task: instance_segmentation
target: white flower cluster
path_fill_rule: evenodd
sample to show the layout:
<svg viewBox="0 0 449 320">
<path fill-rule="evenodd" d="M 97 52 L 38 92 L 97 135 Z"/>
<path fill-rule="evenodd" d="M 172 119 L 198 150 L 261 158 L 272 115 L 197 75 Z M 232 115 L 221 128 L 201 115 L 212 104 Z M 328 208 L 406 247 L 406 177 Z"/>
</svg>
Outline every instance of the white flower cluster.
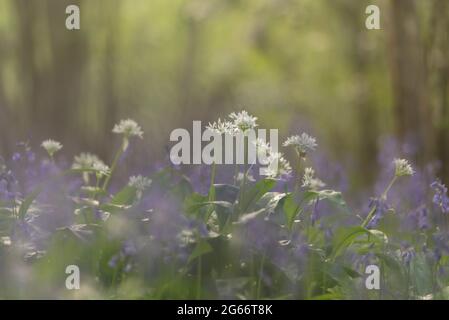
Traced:
<svg viewBox="0 0 449 320">
<path fill-rule="evenodd" d="M 46 150 L 50 157 L 54 157 L 52 156 L 57 152 L 62 149 L 63 145 L 60 143 L 54 140 L 49 139 L 42 142 L 41 147 L 42 147 Z"/>
<path fill-rule="evenodd" d="M 269 177 L 274 179 L 278 178 L 287 177 L 291 175 L 292 169 L 288 161 L 283 157 L 282 153 L 276 152 L 270 152 L 268 159 L 269 164 L 265 174 Z"/>
<path fill-rule="evenodd" d="M 129 182 L 128 185 L 132 187 L 135 187 L 139 193 L 141 193 L 151 186 L 152 180 L 146 177 L 140 175 L 136 176 L 132 176 L 129 178 Z"/>
<path fill-rule="evenodd" d="M 300 157 L 305 157 L 308 152 L 313 151 L 315 150 L 317 146 L 316 139 L 313 137 L 305 133 L 300 134 L 302 135 L 295 135 L 287 138 L 285 142 L 283 144 L 284 147 L 292 146 Z"/>
<path fill-rule="evenodd" d="M 110 171 L 110 168 L 100 159 L 95 155 L 90 153 L 81 153 L 80 155 L 76 156 L 75 155 L 74 161 L 72 165 L 72 169 L 87 170 L 92 170 L 97 172 L 97 174 L 104 176 L 109 175 Z"/>
<path fill-rule="evenodd" d="M 232 122 L 228 121 L 223 121 L 219 118 L 217 122 L 209 123 L 209 125 L 205 128 L 213 132 L 221 135 L 224 134 L 235 135 L 236 131 L 234 126 Z"/>
<path fill-rule="evenodd" d="M 315 172 L 312 168 L 308 167 L 309 168 L 305 168 L 304 175 L 302 179 L 302 186 L 309 189 L 313 190 L 317 190 L 325 186 L 325 183 L 323 182 L 319 179 L 315 177 Z"/>
<path fill-rule="evenodd" d="M 395 167 L 395 176 L 399 177 L 402 176 L 412 176 L 414 173 L 414 171 L 412 167 L 406 159 L 400 159 L 396 158 L 393 162 Z"/>
<path fill-rule="evenodd" d="M 211 131 L 220 134 L 228 134 L 233 136 L 239 133 L 247 134 L 249 130 L 253 130 L 258 126 L 256 122 L 258 118 L 251 115 L 246 111 L 244 110 L 236 114 L 235 111 L 229 115 L 230 120 L 222 120 L 220 119 L 216 122 L 210 123 L 206 128 Z"/>
<path fill-rule="evenodd" d="M 249 130 L 255 129 L 258 126 L 256 122 L 258 117 L 254 117 L 250 115 L 245 111 L 244 110 L 238 113 L 232 113 L 228 116 L 233 120 L 233 124 L 240 132 L 245 133 Z"/>
<path fill-rule="evenodd" d="M 143 132 L 141 128 L 135 121 L 131 119 L 126 119 L 128 120 L 121 120 L 120 123 L 115 125 L 113 129 L 113 133 L 120 134 L 122 134 L 127 138 L 135 136 L 141 138 L 143 138 Z"/>
</svg>

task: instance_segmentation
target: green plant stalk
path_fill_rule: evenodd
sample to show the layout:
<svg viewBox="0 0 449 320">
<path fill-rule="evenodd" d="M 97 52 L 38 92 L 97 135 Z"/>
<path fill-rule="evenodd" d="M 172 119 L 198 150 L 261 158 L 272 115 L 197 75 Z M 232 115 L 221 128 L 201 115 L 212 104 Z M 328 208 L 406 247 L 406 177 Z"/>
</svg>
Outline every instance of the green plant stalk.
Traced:
<svg viewBox="0 0 449 320">
<path fill-rule="evenodd" d="M 109 175 L 107 175 L 104 182 L 102 187 L 103 191 L 106 191 L 113 173 L 114 172 L 119 160 L 125 151 L 129 142 L 127 137 L 124 137 L 122 141 L 122 143 L 119 149 L 116 153 L 112 162 Z"/>
<path fill-rule="evenodd" d="M 361 227 L 365 228 L 371 220 L 377 208 L 377 204 L 376 206 L 373 206 L 368 215 L 365 219 L 361 225 Z M 386 188 L 382 194 L 381 197 L 383 200 L 386 200 L 387 196 L 388 193 L 391 188 L 395 182 L 397 178 L 397 176 L 395 175 Z"/>
<path fill-rule="evenodd" d="M 307 270 L 306 291 L 306 298 L 307 300 L 311 298 L 313 290 L 313 277 L 312 279 L 313 273 L 313 259 L 311 251 L 307 263 Z M 306 229 L 307 243 L 310 243 L 311 239 L 310 238 L 311 219 L 311 215 L 309 215 L 306 225 Z"/>
<path fill-rule="evenodd" d="M 208 197 L 208 201 L 211 202 L 215 201 L 215 187 L 214 187 L 216 175 L 216 163 L 214 162 L 212 163 L 211 176 L 210 185 Z M 215 208 L 215 205 L 211 204 L 206 215 L 206 224 L 210 216 Z"/>
<path fill-rule="evenodd" d="M 296 168 L 297 181 L 295 182 L 294 193 L 296 195 L 300 188 L 301 178 L 301 158 L 299 154 L 300 153 L 296 153 L 298 154 L 298 159 L 297 163 Z"/>
<path fill-rule="evenodd" d="M 234 171 L 234 183 L 235 187 L 237 185 L 237 181 L 239 170 L 239 165 L 237 164 L 235 164 Z"/>
<path fill-rule="evenodd" d="M 239 195 L 239 214 L 242 214 L 243 212 L 242 204 L 245 190 L 246 180 L 247 182 L 248 166 L 248 157 L 247 159 L 248 147 L 247 141 L 248 140 L 244 139 L 244 157 L 243 174 L 243 178 L 240 186 Z"/>
<path fill-rule="evenodd" d="M 196 299 L 199 300 L 201 299 L 202 293 L 201 291 L 202 287 L 202 258 L 203 257 L 199 256 L 197 262 L 198 263 L 197 268 L 197 290 Z"/>
<path fill-rule="evenodd" d="M 260 298 L 261 288 L 262 276 L 264 267 L 265 259 L 266 256 L 265 253 L 262 255 L 262 259 L 260 264 L 260 268 L 259 272 L 257 285 L 256 298 L 258 301 Z"/>
</svg>

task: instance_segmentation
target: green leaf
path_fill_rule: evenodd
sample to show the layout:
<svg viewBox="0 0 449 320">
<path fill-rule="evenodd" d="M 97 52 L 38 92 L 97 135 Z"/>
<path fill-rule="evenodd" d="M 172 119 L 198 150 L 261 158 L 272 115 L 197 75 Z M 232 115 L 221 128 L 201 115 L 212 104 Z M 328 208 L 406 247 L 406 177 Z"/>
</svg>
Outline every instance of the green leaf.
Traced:
<svg viewBox="0 0 449 320">
<path fill-rule="evenodd" d="M 236 223 L 237 224 L 245 224 L 256 218 L 262 213 L 266 211 L 265 207 L 254 212 L 242 215 L 238 220 Z"/>
<path fill-rule="evenodd" d="M 321 200 L 327 200 L 336 204 L 342 207 L 346 207 L 347 206 L 346 203 L 343 198 L 341 192 L 339 192 L 332 190 L 322 190 L 318 192 L 319 198 Z"/>
<path fill-rule="evenodd" d="M 381 260 L 384 262 L 387 267 L 397 272 L 402 272 L 402 267 L 400 262 L 395 259 L 395 258 L 383 253 L 376 253 L 375 255 Z"/>
<path fill-rule="evenodd" d="M 111 205 L 118 206 L 128 206 L 133 205 L 137 198 L 137 189 L 134 187 L 130 186 L 126 186 L 116 194 L 113 197 L 110 202 Z"/>
<path fill-rule="evenodd" d="M 216 184 L 214 185 L 215 193 L 215 200 L 224 201 L 231 202 L 229 203 L 234 203 L 236 200 L 239 192 L 239 188 L 235 186 L 226 184 Z"/>
<path fill-rule="evenodd" d="M 288 195 L 287 193 L 273 192 L 266 192 L 268 193 L 264 194 L 256 204 L 256 209 L 263 208 L 268 212 L 266 213 L 273 213 L 277 208 L 280 202 Z"/>
<path fill-rule="evenodd" d="M 199 257 L 204 255 L 213 251 L 213 249 L 210 244 L 206 241 L 202 241 L 198 242 L 188 260 L 188 264 L 189 263 L 193 261 Z"/>
<path fill-rule="evenodd" d="M 339 231 L 334 238 L 334 247 L 332 257 L 334 259 L 344 252 L 348 246 L 349 246 L 360 236 L 365 234 L 366 235 L 370 234 L 369 230 L 358 226 L 359 227 L 345 228 Z"/>
<path fill-rule="evenodd" d="M 288 194 L 285 198 L 283 206 L 283 210 L 285 218 L 286 223 L 288 230 L 291 230 L 295 218 L 301 209 L 300 205 L 299 205 L 294 201 L 293 196 L 292 194 Z"/>
<path fill-rule="evenodd" d="M 180 180 L 172 189 L 171 193 L 180 199 L 184 199 L 193 193 L 193 188 L 190 182 L 189 178 L 184 175 L 182 175 Z"/>
<path fill-rule="evenodd" d="M 202 204 L 207 201 L 208 197 L 200 194 L 198 193 L 192 193 L 192 194 L 185 198 L 183 205 L 186 214 L 191 215 L 198 216 L 200 212 L 198 211 L 202 208 Z"/>
<path fill-rule="evenodd" d="M 43 186 L 41 186 L 37 188 L 29 195 L 23 200 L 20 206 L 18 216 L 19 214 L 19 219 L 21 219 L 23 220 L 30 207 L 34 201 L 39 195 L 43 189 Z"/>
<path fill-rule="evenodd" d="M 22 202 L 20 206 L 18 215 L 20 219 L 24 219 L 30 207 L 36 198 L 37 198 L 44 188 L 45 184 L 46 184 L 52 181 L 57 180 L 71 174 L 76 174 L 86 172 L 93 172 L 96 170 L 88 169 L 71 169 L 64 171 L 61 173 L 52 177 L 47 181 L 44 182 L 34 189 L 31 194 L 28 195 Z"/>
<path fill-rule="evenodd" d="M 247 212 L 247 210 L 251 208 L 259 199 L 269 191 L 276 185 L 276 180 L 267 178 L 259 181 L 256 184 L 246 191 L 244 193 L 242 197 L 242 202 L 240 207 L 243 212 Z"/>
</svg>

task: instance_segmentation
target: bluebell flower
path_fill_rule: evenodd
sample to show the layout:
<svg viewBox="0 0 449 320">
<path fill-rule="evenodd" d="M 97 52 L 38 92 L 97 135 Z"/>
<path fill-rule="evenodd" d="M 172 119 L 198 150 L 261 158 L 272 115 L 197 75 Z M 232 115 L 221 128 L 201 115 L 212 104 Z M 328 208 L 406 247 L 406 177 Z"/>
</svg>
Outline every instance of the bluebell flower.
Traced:
<svg viewBox="0 0 449 320">
<path fill-rule="evenodd" d="M 415 257 L 416 254 L 414 248 L 408 244 L 407 243 L 403 243 L 401 247 L 401 257 L 403 261 L 407 266 L 410 265 L 411 260 Z"/>
<path fill-rule="evenodd" d="M 14 175 L 11 171 L 7 171 L 7 172 L 0 173 L 0 198 L 10 200 L 15 199 L 18 194 L 17 180 L 16 179 Z"/>
<path fill-rule="evenodd" d="M 433 199 L 433 203 L 440 207 L 443 213 L 448 213 L 449 211 L 449 198 L 447 194 L 448 190 L 446 186 L 439 181 L 437 181 L 439 180 L 435 181 L 430 185 L 432 189 L 433 189 L 435 193 Z"/>
<path fill-rule="evenodd" d="M 17 162 L 21 160 L 21 154 L 17 152 L 15 152 L 12 157 L 12 160 L 15 162 Z"/>
<path fill-rule="evenodd" d="M 439 261 L 444 253 L 448 254 L 449 252 L 449 248 L 448 239 L 447 235 L 441 233 L 437 233 L 433 235 L 434 246 L 434 257 L 436 261 Z"/>
<path fill-rule="evenodd" d="M 425 230 L 430 228 L 430 225 L 428 217 L 428 209 L 424 207 L 418 210 L 418 226 L 420 230 Z"/>
<path fill-rule="evenodd" d="M 375 208 L 374 214 L 372 218 L 369 222 L 367 226 L 368 230 L 376 227 L 385 214 L 389 209 L 389 207 L 383 199 L 379 198 L 372 198 L 369 204 L 369 208 L 371 209 Z"/>
<path fill-rule="evenodd" d="M 31 163 L 33 163 L 35 161 L 36 157 L 35 153 L 30 150 L 27 150 L 26 154 L 28 162 Z"/>
</svg>

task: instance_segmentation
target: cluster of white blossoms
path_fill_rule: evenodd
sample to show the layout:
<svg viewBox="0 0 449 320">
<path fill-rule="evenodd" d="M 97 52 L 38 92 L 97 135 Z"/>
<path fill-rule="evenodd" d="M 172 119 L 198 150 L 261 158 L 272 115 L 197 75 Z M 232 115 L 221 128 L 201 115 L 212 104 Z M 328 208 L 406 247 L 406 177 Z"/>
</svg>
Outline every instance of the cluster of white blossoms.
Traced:
<svg viewBox="0 0 449 320">
<path fill-rule="evenodd" d="M 282 153 L 276 152 L 273 151 L 269 143 L 264 140 L 258 137 L 253 143 L 255 145 L 258 156 L 263 159 L 267 159 L 268 166 L 265 171 L 265 175 L 269 177 L 274 179 L 278 178 L 287 177 L 291 175 L 292 169 L 288 161 L 284 158 Z"/>
<path fill-rule="evenodd" d="M 90 153 L 82 153 L 79 155 L 74 157 L 74 161 L 72 165 L 72 169 L 85 170 L 92 170 L 96 172 L 98 174 L 104 176 L 109 175 L 110 171 L 110 168 L 100 159 L 95 155 Z"/>
<path fill-rule="evenodd" d="M 269 177 L 274 179 L 278 178 L 287 177 L 291 175 L 292 169 L 288 161 L 283 157 L 282 153 L 276 152 L 270 152 L 269 156 L 268 157 L 268 163 L 269 161 L 268 167 L 265 172 L 265 174 Z"/>
<path fill-rule="evenodd" d="M 396 158 L 393 162 L 395 167 L 395 175 L 396 177 L 405 176 L 410 176 L 414 174 L 414 171 L 412 167 L 406 159 L 400 159 Z"/>
<path fill-rule="evenodd" d="M 215 133 L 222 134 L 228 134 L 234 136 L 238 134 L 238 133 L 247 134 L 249 130 L 253 130 L 258 126 L 257 122 L 257 117 L 250 115 L 247 111 L 243 110 L 242 112 L 236 113 L 234 112 L 229 115 L 230 120 L 222 120 L 220 119 L 216 122 L 211 123 L 205 128 Z"/>
<path fill-rule="evenodd" d="M 209 124 L 209 125 L 205 128 L 213 132 L 221 135 L 223 134 L 227 134 L 233 136 L 236 132 L 235 128 L 232 122 L 228 121 L 222 121 L 219 117 L 218 121 Z"/>
<path fill-rule="evenodd" d="M 143 132 L 141 128 L 134 120 L 130 119 L 125 119 L 127 120 L 121 120 L 120 123 L 116 124 L 113 129 L 113 133 L 120 134 L 122 134 L 127 138 L 135 136 L 141 138 L 143 138 Z"/>
<path fill-rule="evenodd" d="M 245 134 L 248 130 L 250 130 L 254 129 L 258 126 L 256 122 L 257 121 L 257 117 L 252 116 L 247 113 L 245 110 L 242 111 L 238 113 L 232 112 L 229 116 L 233 121 L 233 125 L 241 132 Z"/>
<path fill-rule="evenodd" d="M 138 192 L 141 193 L 151 186 L 152 180 L 148 178 L 141 175 L 137 175 L 139 176 L 132 176 L 129 178 L 129 182 L 128 185 L 137 189 Z"/>
<path fill-rule="evenodd" d="M 258 126 L 257 121 L 258 118 L 251 115 L 246 111 L 244 110 L 238 113 L 234 112 L 228 115 L 229 120 L 223 120 L 219 119 L 216 122 L 210 123 L 205 128 L 217 134 L 225 134 L 235 136 L 238 134 L 242 134 L 247 135 L 250 130 L 254 130 Z M 283 157 L 282 153 L 274 152 L 269 144 L 264 140 L 259 138 L 252 142 L 256 147 L 257 152 L 259 156 L 267 160 L 268 165 L 265 171 L 264 175 L 274 179 L 282 178 L 291 174 L 291 167 L 288 161 Z"/>
<path fill-rule="evenodd" d="M 304 174 L 302 180 L 302 187 L 307 188 L 313 190 L 317 190 L 324 187 L 325 183 L 319 179 L 315 177 L 315 172 L 312 168 L 308 167 L 309 168 L 305 168 Z"/>
<path fill-rule="evenodd" d="M 257 154 L 262 157 L 267 155 L 270 154 L 271 150 L 270 144 L 263 139 L 259 138 L 257 138 L 253 143 L 256 148 Z"/>
<path fill-rule="evenodd" d="M 300 157 L 304 157 L 306 156 L 308 152 L 313 151 L 315 150 L 317 146 L 316 139 L 313 137 L 305 133 L 300 134 L 302 135 L 295 135 L 287 138 L 285 142 L 283 144 L 284 147 L 292 146 Z"/>
<path fill-rule="evenodd" d="M 62 149 L 63 145 L 60 143 L 54 140 L 49 139 L 42 142 L 41 147 L 43 147 L 47 152 L 51 158 L 52 158 L 55 153 Z"/>
</svg>

